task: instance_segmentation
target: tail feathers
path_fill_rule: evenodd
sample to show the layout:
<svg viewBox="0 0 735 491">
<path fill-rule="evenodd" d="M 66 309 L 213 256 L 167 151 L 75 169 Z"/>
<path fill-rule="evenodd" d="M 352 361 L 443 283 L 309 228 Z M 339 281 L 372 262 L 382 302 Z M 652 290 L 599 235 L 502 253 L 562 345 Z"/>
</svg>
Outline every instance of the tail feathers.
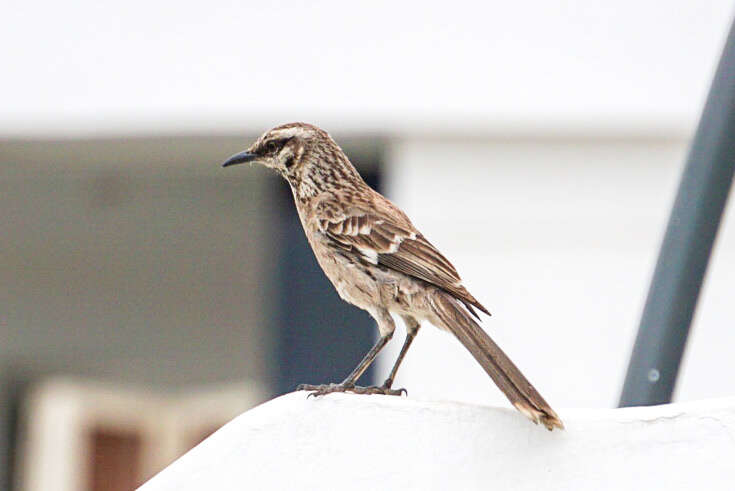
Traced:
<svg viewBox="0 0 735 491">
<path fill-rule="evenodd" d="M 453 297 L 442 291 L 436 291 L 432 298 L 432 306 L 437 316 L 448 330 L 453 333 L 470 352 L 515 407 L 535 423 L 541 422 L 547 429 L 551 430 L 555 427 L 564 429 L 563 423 L 549 405 L 514 364 L 489 336 L 470 316 L 458 303 Z"/>
</svg>

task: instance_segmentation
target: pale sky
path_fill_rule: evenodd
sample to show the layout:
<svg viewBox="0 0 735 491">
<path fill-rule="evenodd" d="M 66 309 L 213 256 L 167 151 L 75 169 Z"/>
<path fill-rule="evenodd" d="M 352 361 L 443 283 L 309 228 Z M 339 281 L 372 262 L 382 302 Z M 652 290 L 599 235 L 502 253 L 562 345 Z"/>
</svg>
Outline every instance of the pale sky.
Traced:
<svg viewBox="0 0 735 491">
<path fill-rule="evenodd" d="M 296 118 L 354 130 L 394 130 L 495 127 L 672 129 L 688 133 L 695 124 L 734 10 L 732 0 L 690 1 L 625 0 L 613 2 L 597 0 L 494 2 L 343 2 L 197 2 L 178 0 L 117 2 L 6 1 L 1 32 L 0 136 L 16 135 L 199 130 L 232 131 Z"/>
</svg>

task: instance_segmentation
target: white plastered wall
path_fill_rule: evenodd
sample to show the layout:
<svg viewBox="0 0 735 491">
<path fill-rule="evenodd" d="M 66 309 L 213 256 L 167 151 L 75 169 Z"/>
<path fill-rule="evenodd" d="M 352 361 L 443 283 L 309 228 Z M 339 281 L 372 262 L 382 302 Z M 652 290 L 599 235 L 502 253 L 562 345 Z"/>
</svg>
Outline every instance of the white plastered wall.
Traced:
<svg viewBox="0 0 735 491">
<path fill-rule="evenodd" d="M 510 138 L 480 141 L 406 139 L 395 143 L 389 157 L 387 194 L 409 214 L 418 228 L 454 262 L 469 289 L 494 314 L 483 325 L 551 403 L 568 407 L 610 407 L 616 404 L 657 254 L 689 143 L 683 138 Z M 735 369 L 730 357 L 735 335 L 732 325 L 732 292 L 735 288 L 735 234 L 731 204 L 715 247 L 676 396 L 679 401 L 732 395 Z M 410 395 L 506 405 L 504 398 L 458 342 L 431 326 L 421 331 L 398 376 L 396 385 L 408 387 Z M 379 378 L 386 374 L 403 340 L 393 341 L 380 360 Z"/>
</svg>

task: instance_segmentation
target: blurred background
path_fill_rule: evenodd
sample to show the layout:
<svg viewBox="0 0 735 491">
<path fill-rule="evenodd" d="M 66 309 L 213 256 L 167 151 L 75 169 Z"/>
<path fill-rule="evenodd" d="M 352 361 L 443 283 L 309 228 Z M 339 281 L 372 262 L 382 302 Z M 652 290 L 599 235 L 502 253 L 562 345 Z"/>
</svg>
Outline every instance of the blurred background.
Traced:
<svg viewBox="0 0 735 491">
<path fill-rule="evenodd" d="M 325 128 L 343 147 L 366 179 L 404 209 L 427 237 L 454 262 L 470 291 L 494 314 L 483 324 L 555 407 L 613 407 L 617 402 L 644 301 L 684 159 L 735 9 L 732 0 L 508 2 L 141 2 L 11 2 L 2 5 L 0 101 L 0 489 L 111 490 L 132 489 L 235 415 L 298 384 L 341 380 L 369 348 L 378 333 L 368 315 L 341 302 L 318 268 L 300 228 L 286 184 L 263 169 L 242 166 L 224 170 L 218 165 L 273 125 L 302 120 Z M 735 228 L 732 202 L 725 214 L 699 304 L 676 395 L 679 401 L 733 395 L 732 293 L 735 288 Z M 395 382 L 411 396 L 507 406 L 507 401 L 458 342 L 428 325 L 418 336 Z M 403 342 L 403 327 L 363 381 L 381 383 Z"/>
</svg>

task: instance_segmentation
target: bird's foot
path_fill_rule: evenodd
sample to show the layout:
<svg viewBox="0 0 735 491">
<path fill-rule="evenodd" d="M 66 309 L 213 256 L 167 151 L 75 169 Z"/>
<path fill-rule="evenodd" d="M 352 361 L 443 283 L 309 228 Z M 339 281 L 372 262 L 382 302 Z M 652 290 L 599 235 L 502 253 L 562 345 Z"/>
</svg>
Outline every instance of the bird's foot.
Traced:
<svg viewBox="0 0 735 491">
<path fill-rule="evenodd" d="M 302 384 L 297 387 L 297 390 L 311 391 L 307 397 L 316 396 L 322 396 L 330 393 L 339 392 L 350 392 L 358 394 L 377 394 L 398 396 L 403 395 L 407 395 L 407 391 L 403 388 L 399 389 L 394 389 L 384 386 L 373 386 L 363 387 L 345 383 L 337 384 L 324 384 L 318 385 Z"/>
<path fill-rule="evenodd" d="M 394 389 L 384 386 L 373 386 L 363 387 L 355 386 L 351 391 L 358 394 L 377 394 L 399 396 L 408 394 L 406 388 Z"/>
</svg>

